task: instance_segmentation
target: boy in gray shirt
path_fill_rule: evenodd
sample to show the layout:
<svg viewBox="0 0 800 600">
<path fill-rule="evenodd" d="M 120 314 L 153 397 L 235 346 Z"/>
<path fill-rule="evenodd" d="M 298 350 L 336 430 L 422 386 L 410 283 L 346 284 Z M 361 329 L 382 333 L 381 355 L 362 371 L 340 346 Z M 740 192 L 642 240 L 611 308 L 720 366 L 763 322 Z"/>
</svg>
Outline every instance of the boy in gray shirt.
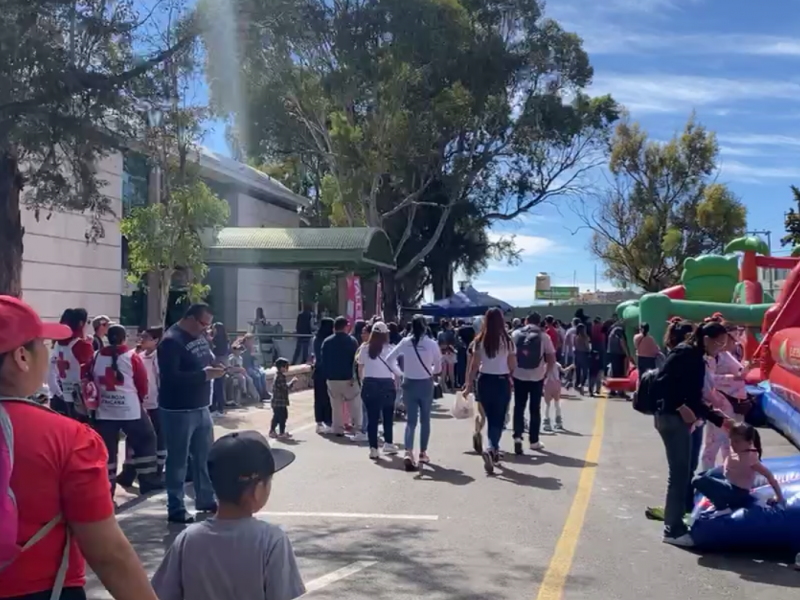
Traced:
<svg viewBox="0 0 800 600">
<path fill-rule="evenodd" d="M 271 449 L 263 435 L 253 430 L 227 434 L 213 444 L 208 459 L 209 473 L 218 502 L 217 516 L 203 522 L 191 525 L 178 536 L 166 554 L 151 583 L 160 600 L 292 600 L 303 595 L 306 591 L 300 575 L 291 543 L 283 529 L 252 517 L 266 505 L 270 494 L 273 474 L 294 461 L 294 454 L 286 450 Z"/>
</svg>

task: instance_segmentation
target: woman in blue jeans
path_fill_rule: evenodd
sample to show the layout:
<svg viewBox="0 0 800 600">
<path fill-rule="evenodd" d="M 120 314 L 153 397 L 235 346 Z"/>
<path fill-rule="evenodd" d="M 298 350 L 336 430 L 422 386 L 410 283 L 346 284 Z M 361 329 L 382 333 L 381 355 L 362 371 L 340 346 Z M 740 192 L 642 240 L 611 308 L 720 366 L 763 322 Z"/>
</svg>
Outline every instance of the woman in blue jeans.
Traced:
<svg viewBox="0 0 800 600">
<path fill-rule="evenodd" d="M 492 474 L 500 459 L 500 444 L 505 418 L 511 398 L 511 387 L 512 375 L 517 363 L 514 343 L 506 328 L 502 312 L 496 308 L 491 308 L 487 313 L 482 323 L 480 332 L 475 339 L 464 394 L 470 394 L 472 387 L 472 382 L 477 372 L 478 400 L 482 407 L 486 416 L 487 425 L 488 445 L 483 454 L 484 465 L 488 474 Z"/>
<path fill-rule="evenodd" d="M 386 360 L 390 364 L 402 357 L 404 379 L 402 385 L 403 397 L 407 412 L 407 418 L 405 434 L 405 467 L 410 471 L 417 468 L 414 452 L 415 433 L 418 419 L 420 423 L 420 444 L 419 463 L 429 463 L 430 459 L 427 452 L 430 436 L 430 425 L 434 388 L 434 376 L 441 371 L 441 356 L 438 343 L 426 335 L 427 325 L 422 315 L 416 315 L 412 322 L 412 334 L 405 338 L 387 355 Z"/>
</svg>

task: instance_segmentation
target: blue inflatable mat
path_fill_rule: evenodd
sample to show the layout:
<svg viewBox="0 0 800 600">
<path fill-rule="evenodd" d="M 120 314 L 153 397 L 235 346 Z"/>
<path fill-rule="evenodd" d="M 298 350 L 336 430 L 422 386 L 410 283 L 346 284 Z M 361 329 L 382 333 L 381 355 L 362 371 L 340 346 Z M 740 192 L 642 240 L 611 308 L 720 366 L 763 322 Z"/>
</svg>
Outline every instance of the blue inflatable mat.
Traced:
<svg viewBox="0 0 800 600">
<path fill-rule="evenodd" d="M 800 448 L 800 412 L 784 400 L 777 394 L 771 390 L 768 383 L 762 383 L 761 386 L 764 391 L 760 396 L 760 405 L 770 424 L 782 433 L 796 446 Z"/>
<path fill-rule="evenodd" d="M 697 548 L 711 550 L 739 550 L 768 551 L 785 550 L 793 552 L 800 551 L 800 456 L 765 459 L 763 464 L 770 469 L 780 484 L 784 496 L 787 502 L 785 507 L 766 505 L 766 501 L 774 496 L 774 492 L 763 477 L 758 476 L 752 493 L 755 499 L 751 506 L 720 516 L 714 508 L 704 497 L 698 496 L 693 514 L 694 523 L 691 532 Z"/>
</svg>

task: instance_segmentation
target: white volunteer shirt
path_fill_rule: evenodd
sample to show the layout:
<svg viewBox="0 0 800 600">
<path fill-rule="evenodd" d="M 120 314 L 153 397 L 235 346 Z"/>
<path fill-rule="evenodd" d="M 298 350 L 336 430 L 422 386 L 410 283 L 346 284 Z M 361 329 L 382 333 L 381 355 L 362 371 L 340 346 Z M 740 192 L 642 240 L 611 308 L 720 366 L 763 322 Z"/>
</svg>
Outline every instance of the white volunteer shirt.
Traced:
<svg viewBox="0 0 800 600">
<path fill-rule="evenodd" d="M 148 377 L 148 394 L 143 403 L 143 407 L 147 410 L 153 410 L 158 408 L 158 397 L 159 375 L 157 357 L 157 351 L 153 351 L 152 353 L 142 352 L 138 354 L 143 363 Z"/>
<path fill-rule="evenodd" d="M 117 357 L 118 370 L 123 374 L 122 382 L 117 381 L 115 372 L 112 367 L 112 357 L 100 354 L 96 356 L 93 373 L 93 378 L 98 391 L 99 404 L 96 413 L 96 418 L 102 420 L 138 420 L 141 416 L 141 405 L 133 378 L 132 357 L 135 351 L 131 350 Z"/>
<path fill-rule="evenodd" d="M 76 343 L 81 340 L 78 337 L 65 346 L 57 343 L 54 355 L 52 359 L 56 370 L 60 389 L 63 391 L 64 400 L 69 403 L 74 403 L 73 393 L 80 393 L 81 381 L 81 366 L 74 354 L 73 349 Z"/>
<path fill-rule="evenodd" d="M 413 380 L 423 380 L 428 379 L 441 372 L 441 354 L 437 342 L 427 336 L 422 336 L 415 349 L 413 345 L 413 335 L 405 338 L 388 354 L 387 361 L 391 364 L 390 360 L 397 361 L 398 357 L 403 356 L 403 372 L 405 378 Z"/>
<path fill-rule="evenodd" d="M 479 372 L 489 375 L 506 375 L 510 374 L 510 370 L 508 364 L 509 355 L 514 351 L 509 342 L 501 339 L 501 345 L 494 357 L 489 357 L 484 348 L 483 344 L 478 345 L 477 350 L 480 361 Z"/>
</svg>

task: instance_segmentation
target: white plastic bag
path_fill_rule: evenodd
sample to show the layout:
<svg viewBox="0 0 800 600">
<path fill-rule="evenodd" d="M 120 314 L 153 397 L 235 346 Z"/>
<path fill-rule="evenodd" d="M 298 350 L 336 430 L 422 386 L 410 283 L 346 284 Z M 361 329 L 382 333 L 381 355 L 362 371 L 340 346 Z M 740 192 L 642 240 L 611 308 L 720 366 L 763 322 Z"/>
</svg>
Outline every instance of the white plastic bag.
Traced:
<svg viewBox="0 0 800 600">
<path fill-rule="evenodd" d="M 469 394 L 466 398 L 460 390 L 455 394 L 455 398 L 451 410 L 451 415 L 456 419 L 468 419 L 474 417 L 474 394 Z"/>
</svg>

